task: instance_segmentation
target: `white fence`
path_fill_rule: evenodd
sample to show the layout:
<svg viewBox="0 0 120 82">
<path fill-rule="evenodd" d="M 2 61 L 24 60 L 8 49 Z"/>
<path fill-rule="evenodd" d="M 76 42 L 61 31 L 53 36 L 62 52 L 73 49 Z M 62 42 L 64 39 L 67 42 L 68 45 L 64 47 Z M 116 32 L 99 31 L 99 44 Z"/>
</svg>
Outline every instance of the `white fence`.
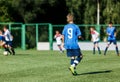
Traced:
<svg viewBox="0 0 120 82">
<path fill-rule="evenodd" d="M 93 43 L 91 42 L 79 42 L 79 47 L 80 45 L 81 50 L 93 50 Z M 38 45 L 37 50 L 50 50 L 49 46 L 49 42 L 39 42 Z M 105 48 L 107 44 L 107 42 L 100 42 L 99 45 L 101 50 L 105 50 Z M 58 48 L 56 42 L 54 42 L 53 45 L 53 50 L 58 50 Z M 115 47 L 112 43 L 109 48 L 109 50 L 115 50 Z M 116 43 L 118 44 L 118 48 L 120 49 L 120 42 Z"/>
</svg>

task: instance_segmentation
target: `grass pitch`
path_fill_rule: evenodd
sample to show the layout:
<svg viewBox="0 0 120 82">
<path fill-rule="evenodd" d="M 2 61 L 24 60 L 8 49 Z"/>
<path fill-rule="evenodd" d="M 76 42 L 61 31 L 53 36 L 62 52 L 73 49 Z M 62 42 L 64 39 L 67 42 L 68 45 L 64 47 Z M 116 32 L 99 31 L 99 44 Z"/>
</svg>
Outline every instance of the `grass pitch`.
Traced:
<svg viewBox="0 0 120 82">
<path fill-rule="evenodd" d="M 78 75 L 74 77 L 68 69 L 69 65 L 69 58 L 67 58 L 65 53 L 63 54 L 62 54 L 57 51 L 42 51 L 30 50 L 24 51 L 20 50 L 16 50 L 17 54 L 14 56 L 11 55 L 5 56 L 2 54 L 0 54 L 0 82 L 120 82 L 120 57 L 116 56 L 115 51 L 108 51 L 107 56 L 99 55 L 98 54 L 94 55 L 93 55 L 91 51 L 83 51 L 84 57 L 80 64 L 77 67 L 77 69 Z"/>
</svg>

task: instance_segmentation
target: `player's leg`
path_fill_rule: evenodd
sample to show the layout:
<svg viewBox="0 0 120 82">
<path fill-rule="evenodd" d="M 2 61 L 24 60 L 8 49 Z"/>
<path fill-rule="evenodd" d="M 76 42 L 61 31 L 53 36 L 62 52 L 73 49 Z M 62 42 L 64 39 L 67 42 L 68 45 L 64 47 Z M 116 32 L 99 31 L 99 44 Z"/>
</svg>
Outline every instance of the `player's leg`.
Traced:
<svg viewBox="0 0 120 82">
<path fill-rule="evenodd" d="M 77 65 L 79 64 L 83 57 L 84 56 L 80 55 L 79 56 L 78 55 L 76 59 L 75 59 L 73 64 L 72 65 L 76 68 Z"/>
<path fill-rule="evenodd" d="M 5 50 L 6 51 L 11 55 L 13 53 L 9 50 L 9 46 L 6 44 L 4 44 L 3 47 Z"/>
<path fill-rule="evenodd" d="M 2 44 L 1 45 L 5 50 L 6 51 L 11 55 L 12 54 L 10 50 L 9 49 L 8 42 L 2 41 Z"/>
<path fill-rule="evenodd" d="M 69 69 L 73 75 L 75 74 L 74 67 L 75 66 L 72 66 L 74 62 L 75 58 L 75 56 L 73 54 L 73 50 L 71 49 L 67 49 L 67 56 L 71 58 L 70 61 L 71 67 L 70 65 Z"/>
<path fill-rule="evenodd" d="M 58 45 L 58 47 L 61 53 L 62 52 L 63 52 L 61 45 Z"/>
<path fill-rule="evenodd" d="M 112 42 L 113 41 L 108 41 L 108 43 L 105 49 L 104 54 L 105 56 L 106 54 L 106 53 L 109 47 Z"/>
<path fill-rule="evenodd" d="M 75 57 L 73 55 L 71 58 L 70 64 L 72 65 L 74 63 Z"/>
<path fill-rule="evenodd" d="M 119 57 L 119 52 L 116 40 L 114 40 L 113 43 L 115 46 L 116 52 Z"/>
<path fill-rule="evenodd" d="M 77 58 L 76 56 L 76 60 L 75 58 L 74 61 L 72 65 L 70 66 L 73 67 L 75 69 L 78 64 L 79 64 L 83 57 L 81 52 L 80 49 L 76 49 L 72 52 L 74 52 L 75 55 L 76 53 Z M 74 75 L 76 75 L 77 74 L 75 70 L 74 71 Z"/>
<path fill-rule="evenodd" d="M 73 66 L 75 58 L 73 55 L 71 58 L 70 64 L 72 65 L 69 67 L 69 69 L 74 76 L 76 74 L 75 70 L 75 66 Z"/>
<path fill-rule="evenodd" d="M 11 52 L 12 50 L 13 55 L 15 55 L 15 51 L 13 47 L 11 47 Z"/>
<path fill-rule="evenodd" d="M 94 42 L 93 45 L 93 54 L 95 54 L 95 46 L 96 42 Z"/>
<path fill-rule="evenodd" d="M 101 54 L 101 52 L 100 48 L 98 44 L 99 42 L 98 43 L 97 41 L 96 46 L 98 49 L 99 54 Z"/>
<path fill-rule="evenodd" d="M 12 52 L 13 55 L 15 55 L 15 51 L 12 44 L 12 41 L 9 41 L 8 43 L 9 47 Z"/>
</svg>

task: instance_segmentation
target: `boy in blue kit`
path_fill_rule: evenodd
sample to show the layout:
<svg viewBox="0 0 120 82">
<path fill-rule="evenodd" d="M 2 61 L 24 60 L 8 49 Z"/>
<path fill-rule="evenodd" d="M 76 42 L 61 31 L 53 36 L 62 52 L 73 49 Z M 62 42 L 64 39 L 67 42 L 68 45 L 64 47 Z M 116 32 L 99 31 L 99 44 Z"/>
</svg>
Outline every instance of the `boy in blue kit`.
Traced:
<svg viewBox="0 0 120 82">
<path fill-rule="evenodd" d="M 80 49 L 79 45 L 78 44 L 78 38 L 82 37 L 81 36 L 81 32 L 79 28 L 76 24 L 73 23 L 73 18 L 74 18 L 72 14 L 68 14 L 67 16 L 67 20 L 68 24 L 64 26 L 63 33 L 62 31 L 63 38 L 62 36 L 64 46 L 67 51 L 67 56 L 71 58 L 70 62 L 71 66 L 70 65 L 69 69 L 72 73 L 73 75 L 77 75 L 76 70 L 75 72 L 76 67 L 82 59 L 82 57 L 83 57 L 81 52 Z"/>
<path fill-rule="evenodd" d="M 108 28 L 107 26 L 106 32 L 108 36 L 108 43 L 104 52 L 104 55 L 106 55 L 106 53 L 111 43 L 113 43 L 114 44 L 116 48 L 116 52 L 119 57 L 118 45 L 117 47 L 116 36 L 116 28 L 112 26 L 112 22 L 110 22 Z"/>
</svg>

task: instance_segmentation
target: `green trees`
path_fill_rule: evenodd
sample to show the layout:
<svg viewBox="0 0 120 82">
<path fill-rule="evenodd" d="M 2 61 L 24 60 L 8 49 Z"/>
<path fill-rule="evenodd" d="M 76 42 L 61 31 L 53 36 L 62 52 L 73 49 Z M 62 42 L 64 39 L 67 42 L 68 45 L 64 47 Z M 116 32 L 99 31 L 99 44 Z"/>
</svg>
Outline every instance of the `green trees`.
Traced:
<svg viewBox="0 0 120 82">
<path fill-rule="evenodd" d="M 69 12 L 74 13 L 75 19 L 75 23 L 80 24 L 97 24 L 97 0 L 0 0 L 0 22 L 14 22 L 31 23 L 44 23 L 61 24 L 66 24 L 66 16 Z M 120 24 L 120 16 L 119 18 L 120 12 L 120 0 L 99 0 L 100 4 L 100 24 L 106 24 L 111 21 L 115 24 Z M 86 31 L 82 31 L 85 36 L 85 40 L 89 39 L 89 31 L 88 27 L 84 27 L 86 28 L 81 28 L 81 29 Z M 26 34 L 28 39 L 31 34 L 33 29 L 31 28 L 27 28 L 27 34 Z M 103 30 L 101 33 L 103 34 L 104 29 L 102 26 Z M 33 41 L 33 38 L 31 38 L 31 41 Z M 45 29 L 41 29 L 41 31 L 43 30 Z M 44 36 L 43 38 L 45 38 Z M 118 36 L 117 38 L 119 38 Z M 47 33 L 47 30 L 46 31 Z"/>
<path fill-rule="evenodd" d="M 0 21 L 5 22 L 11 21 L 16 22 L 30 23 L 35 22 L 44 22 L 59 23 L 55 21 L 58 21 L 61 23 L 58 24 L 65 23 L 65 15 L 69 12 L 71 12 L 75 14 L 76 19 L 76 23 L 83 24 L 96 24 L 97 6 L 97 0 L 62 0 L 0 0 Z M 110 21 L 112 21 L 117 24 L 120 23 L 120 17 L 119 19 L 120 9 L 120 0 L 99 0 L 100 2 L 100 22 L 101 24 L 108 23 Z M 61 17 L 64 19 L 57 20 L 57 18 L 61 18 Z M 63 21 L 64 22 L 61 22 L 59 21 Z M 58 12 L 60 13 L 57 13 Z"/>
</svg>

